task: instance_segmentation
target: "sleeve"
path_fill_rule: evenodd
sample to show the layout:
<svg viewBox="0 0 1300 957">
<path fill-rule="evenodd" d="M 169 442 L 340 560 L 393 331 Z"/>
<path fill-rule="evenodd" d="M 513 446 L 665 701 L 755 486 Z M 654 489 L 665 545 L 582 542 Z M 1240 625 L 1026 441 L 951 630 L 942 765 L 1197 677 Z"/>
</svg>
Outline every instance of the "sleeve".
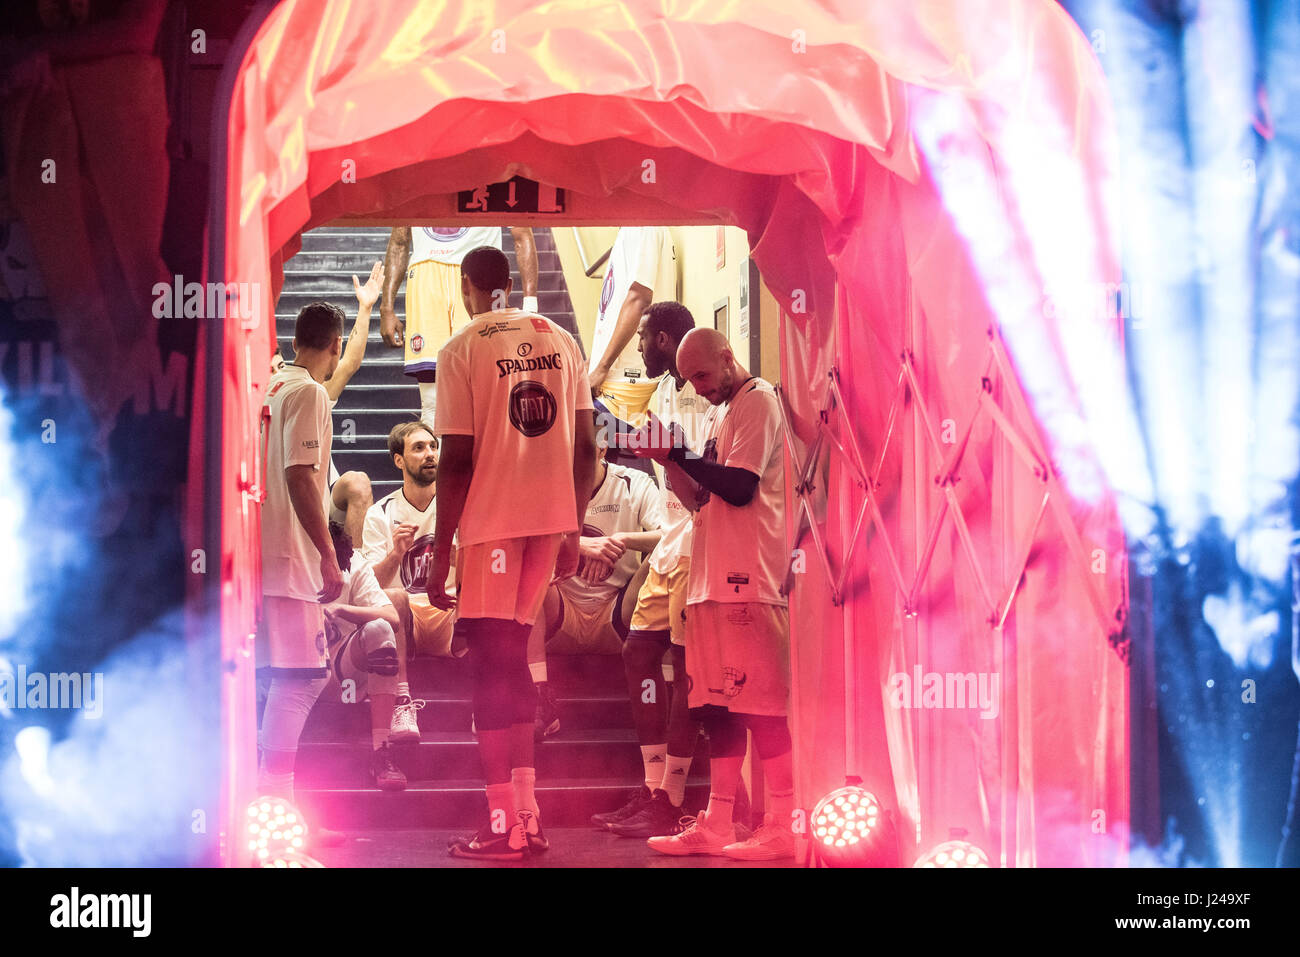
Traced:
<svg viewBox="0 0 1300 957">
<path fill-rule="evenodd" d="M 632 281 L 651 289 L 653 296 L 659 297 L 660 291 L 655 289 L 655 283 L 658 275 L 660 259 L 666 231 L 665 227 L 648 227 L 641 230 L 637 237 L 637 249 L 635 253 L 634 266 L 631 272 Z"/>
<path fill-rule="evenodd" d="M 592 396 L 585 371 L 587 367 L 576 342 L 567 331 L 559 330 L 567 339 L 571 357 L 571 367 L 574 371 L 573 378 L 573 407 L 575 411 L 590 410 L 594 409 Z"/>
<path fill-rule="evenodd" d="M 762 392 L 748 396 L 748 400 L 738 410 L 735 406 L 728 412 L 727 419 L 733 431 L 732 438 L 724 466 L 742 468 L 762 477 L 781 439 L 781 421 L 774 394 Z"/>
<path fill-rule="evenodd" d="M 435 414 L 435 435 L 474 435 L 474 412 L 468 360 L 454 341 L 440 349 L 437 364 L 437 404 Z"/>
<path fill-rule="evenodd" d="M 380 607 L 392 604 L 379 584 L 370 565 L 366 562 L 353 574 L 353 586 L 351 592 L 353 600 L 352 604 L 368 607 Z"/>
<path fill-rule="evenodd" d="M 363 540 L 360 552 L 361 556 L 370 566 L 382 560 L 392 548 L 392 535 L 390 527 L 381 505 L 376 503 L 367 510 L 363 527 Z"/>
<path fill-rule="evenodd" d="M 659 490 L 647 476 L 640 472 L 633 475 L 640 475 L 641 481 L 634 480 L 639 499 L 638 504 L 638 521 L 642 531 L 656 531 L 664 526 L 664 515 Z"/>
<path fill-rule="evenodd" d="M 321 422 L 329 415 L 328 398 L 324 388 L 317 385 L 313 388 L 299 388 L 286 396 L 281 406 L 281 440 L 283 444 L 283 461 L 286 468 L 297 465 L 310 465 L 319 469 L 321 454 L 320 446 L 322 439 Z"/>
</svg>

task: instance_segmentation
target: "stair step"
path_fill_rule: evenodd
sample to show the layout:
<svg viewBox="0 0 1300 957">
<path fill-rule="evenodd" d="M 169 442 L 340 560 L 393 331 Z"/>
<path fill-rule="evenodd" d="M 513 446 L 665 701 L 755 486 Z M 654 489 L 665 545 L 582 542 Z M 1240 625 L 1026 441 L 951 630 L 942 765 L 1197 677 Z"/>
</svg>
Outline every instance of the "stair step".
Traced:
<svg viewBox="0 0 1300 957">
<path fill-rule="evenodd" d="M 303 733 L 303 741 L 364 743 L 370 740 L 369 707 L 367 703 L 343 703 L 336 685 L 331 685 L 322 695 L 313 709 Z M 631 705 L 625 696 L 569 697 L 556 702 L 562 734 L 631 728 Z M 426 700 L 427 704 L 419 713 L 418 721 L 422 730 L 430 732 L 467 732 L 471 725 L 472 701 L 468 695 L 453 695 L 444 690 L 426 691 L 417 687 L 413 691 L 414 696 Z"/>
<path fill-rule="evenodd" d="M 409 781 L 405 791 L 385 792 L 369 787 L 303 788 L 296 793 L 296 801 L 310 825 L 339 830 L 366 828 L 423 828 L 476 827 L 487 821 L 487 805 L 482 779 L 431 781 Z M 592 814 L 610 812 L 624 805 L 638 782 L 605 777 L 586 779 L 547 779 L 539 776 L 535 792 L 545 825 L 556 827 L 579 827 L 588 825 Z M 688 781 L 684 808 L 693 810 L 708 804 L 708 779 L 694 778 Z"/>
<path fill-rule="evenodd" d="M 634 783 L 643 776 L 643 764 L 635 733 L 629 729 L 560 733 L 535 748 L 534 763 L 540 777 L 592 778 L 611 777 Z M 424 732 L 420 743 L 393 747 L 395 764 L 412 780 L 438 782 L 450 779 L 481 779 L 482 775 L 478 746 L 470 731 L 456 732 Z M 294 775 L 300 786 L 318 788 L 363 786 L 368 782 L 369 742 L 354 743 L 302 741 L 299 746 Z M 700 748 L 691 770 L 700 775 L 707 774 L 707 749 Z"/>
</svg>

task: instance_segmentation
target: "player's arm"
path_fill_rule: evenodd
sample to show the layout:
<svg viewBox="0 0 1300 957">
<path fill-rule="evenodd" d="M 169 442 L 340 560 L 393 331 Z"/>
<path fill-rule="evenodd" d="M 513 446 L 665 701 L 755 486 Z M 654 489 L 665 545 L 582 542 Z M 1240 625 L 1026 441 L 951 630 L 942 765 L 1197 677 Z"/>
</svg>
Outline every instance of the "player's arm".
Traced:
<svg viewBox="0 0 1300 957">
<path fill-rule="evenodd" d="M 677 467 L 676 471 L 684 474 L 696 486 L 716 495 L 724 501 L 736 507 L 746 506 L 753 500 L 758 487 L 760 476 L 747 468 L 727 466 L 717 463 L 707 462 L 682 446 L 670 450 L 668 463 Z M 691 500 L 698 500 L 698 490 L 692 490 Z M 685 501 L 684 497 L 678 492 L 679 499 Z M 674 480 L 674 491 L 678 487 Z"/>
<path fill-rule="evenodd" d="M 621 308 L 612 335 L 597 365 L 590 373 L 589 382 L 592 392 L 596 393 L 609 374 L 612 366 L 635 335 L 641 319 L 652 300 L 652 291 L 649 287 L 633 281 Z"/>
<path fill-rule="evenodd" d="M 472 476 L 474 435 L 445 434 L 440 437 L 437 494 L 435 498 L 436 518 L 433 552 L 428 581 L 431 586 L 429 593 L 430 601 L 438 607 L 448 607 L 439 603 L 438 596 L 444 597 L 443 588 L 451 563 L 453 538 L 461 520 Z"/>
<path fill-rule="evenodd" d="M 652 552 L 662 537 L 662 512 L 658 503 L 659 490 L 649 481 L 634 483 L 639 487 L 637 507 L 638 521 L 642 531 L 636 532 L 617 533 L 612 537 L 627 548 L 646 554 Z"/>
<path fill-rule="evenodd" d="M 400 621 L 398 613 L 392 603 L 382 605 L 362 605 L 331 604 L 327 609 L 328 613 L 333 617 L 358 625 L 364 625 L 376 620 L 381 620 L 387 623 L 395 630 L 400 627 Z"/>
<path fill-rule="evenodd" d="M 403 343 L 402 328 L 396 314 L 396 299 L 398 291 L 405 277 L 409 261 L 412 240 L 410 227 L 392 227 L 386 251 L 383 274 L 383 291 L 380 309 L 380 330 L 384 342 L 391 347 L 400 347 Z"/>
<path fill-rule="evenodd" d="M 321 601 L 328 602 L 336 599 L 342 588 L 342 576 L 337 564 L 337 559 L 329 533 L 325 511 L 314 477 L 314 466 L 301 464 L 286 466 L 285 478 L 290 500 L 296 516 L 320 555 L 323 578 L 323 589 L 320 596 Z"/>
<path fill-rule="evenodd" d="M 376 261 L 365 284 L 360 283 L 357 276 L 353 276 L 354 289 L 358 302 L 358 309 L 355 322 L 336 370 L 324 384 L 331 401 L 336 401 L 350 380 L 359 369 L 366 350 L 372 310 L 381 293 L 384 277 L 384 265 Z"/>
<path fill-rule="evenodd" d="M 525 311 L 537 312 L 536 299 L 537 295 L 538 263 L 532 227 L 510 227 L 514 248 L 516 261 L 519 269 L 525 300 L 533 299 L 532 303 L 525 302 Z"/>
</svg>

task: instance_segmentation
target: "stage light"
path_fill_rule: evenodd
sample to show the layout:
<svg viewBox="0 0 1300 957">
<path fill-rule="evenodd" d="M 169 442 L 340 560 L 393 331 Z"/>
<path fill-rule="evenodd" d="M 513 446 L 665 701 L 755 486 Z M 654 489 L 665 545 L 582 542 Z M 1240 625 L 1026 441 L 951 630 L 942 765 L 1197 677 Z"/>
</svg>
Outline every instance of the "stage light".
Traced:
<svg viewBox="0 0 1300 957">
<path fill-rule="evenodd" d="M 307 824 L 301 812 L 288 801 L 274 796 L 266 795 L 255 798 L 247 807 L 245 836 L 247 849 L 254 864 L 261 866 L 322 866 L 314 862 L 310 865 L 282 863 L 306 858 L 304 851 L 308 830 Z"/>
<path fill-rule="evenodd" d="M 987 868 L 991 866 L 987 855 L 983 850 L 968 842 L 960 840 L 950 840 L 940 844 L 918 858 L 913 867 L 918 868 Z"/>
<path fill-rule="evenodd" d="M 893 862 L 893 833 L 892 820 L 873 794 L 856 784 L 849 784 L 826 795 L 814 807 L 810 818 L 809 835 L 817 862 L 829 866 L 842 867 L 865 866 L 891 866 Z"/>
</svg>

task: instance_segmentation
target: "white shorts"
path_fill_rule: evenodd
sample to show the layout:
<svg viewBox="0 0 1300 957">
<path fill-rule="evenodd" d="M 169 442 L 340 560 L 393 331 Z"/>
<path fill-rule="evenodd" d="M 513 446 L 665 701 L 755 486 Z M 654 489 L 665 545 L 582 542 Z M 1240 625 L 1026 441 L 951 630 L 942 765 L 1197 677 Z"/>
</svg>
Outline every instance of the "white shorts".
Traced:
<svg viewBox="0 0 1300 957">
<path fill-rule="evenodd" d="M 273 677 L 318 678 L 328 677 L 328 659 L 322 606 L 317 602 L 279 596 L 263 595 L 263 607 L 270 658 L 270 672 Z"/>
<path fill-rule="evenodd" d="M 535 623 L 554 573 L 556 561 L 563 535 L 555 534 L 497 540 L 459 547 L 456 555 L 458 588 L 457 614 L 460 619 L 489 618 L 512 620 L 529 626 Z"/>
<path fill-rule="evenodd" d="M 725 603 L 704 602 L 687 606 L 685 655 L 689 708 L 715 705 L 736 713 L 772 716 L 787 716 L 790 690 L 790 671 L 788 610 L 785 606 L 756 602 Z"/>
</svg>

